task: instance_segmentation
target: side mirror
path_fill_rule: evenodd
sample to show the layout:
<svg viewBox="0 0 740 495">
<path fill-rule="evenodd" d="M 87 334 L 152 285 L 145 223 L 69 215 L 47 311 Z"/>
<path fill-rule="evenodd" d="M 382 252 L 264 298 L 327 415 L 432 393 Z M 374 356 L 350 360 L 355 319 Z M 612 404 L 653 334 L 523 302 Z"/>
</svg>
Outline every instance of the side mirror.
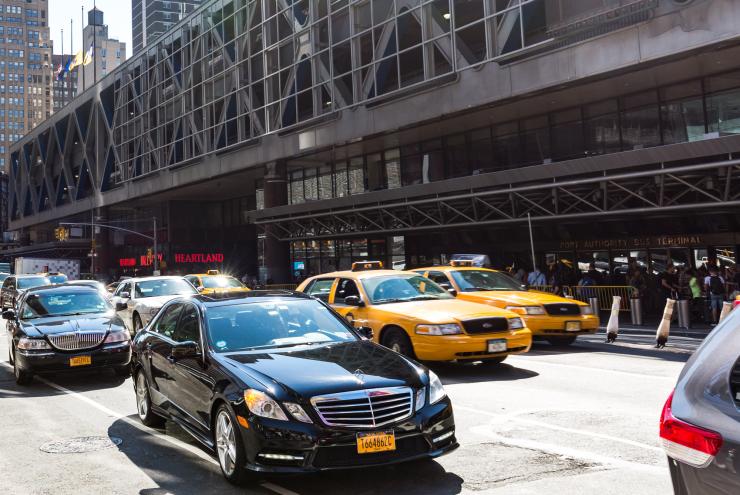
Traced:
<svg viewBox="0 0 740 495">
<path fill-rule="evenodd" d="M 2 318 L 6 320 L 10 320 L 15 319 L 16 315 L 14 310 L 10 309 L 5 309 L 7 310 L 2 311 Z"/>
<path fill-rule="evenodd" d="M 456 296 L 457 292 L 449 283 L 442 283 L 437 285 L 449 292 L 451 295 Z"/>
<path fill-rule="evenodd" d="M 354 295 L 352 296 L 348 296 L 344 298 L 344 303 L 349 306 L 362 307 L 366 306 L 362 300 L 361 300 L 359 296 Z"/>
<path fill-rule="evenodd" d="M 130 293 L 125 291 L 121 293 L 120 293 L 119 297 L 122 299 L 130 299 Z"/>
<path fill-rule="evenodd" d="M 116 302 L 115 306 L 115 310 L 118 311 L 122 311 L 128 309 L 128 307 L 127 303 L 119 301 L 120 302 Z"/>
<path fill-rule="evenodd" d="M 372 340 L 374 333 L 373 335 L 373 330 L 371 327 L 364 326 L 356 328 L 357 332 L 365 339 L 368 340 Z"/>
<path fill-rule="evenodd" d="M 198 286 L 197 288 L 198 292 L 203 292 L 205 289 L 205 287 L 203 286 Z"/>
<path fill-rule="evenodd" d="M 174 360 L 193 357 L 200 355 L 198 343 L 191 341 L 186 341 L 174 345 L 171 351 L 170 358 Z"/>
</svg>

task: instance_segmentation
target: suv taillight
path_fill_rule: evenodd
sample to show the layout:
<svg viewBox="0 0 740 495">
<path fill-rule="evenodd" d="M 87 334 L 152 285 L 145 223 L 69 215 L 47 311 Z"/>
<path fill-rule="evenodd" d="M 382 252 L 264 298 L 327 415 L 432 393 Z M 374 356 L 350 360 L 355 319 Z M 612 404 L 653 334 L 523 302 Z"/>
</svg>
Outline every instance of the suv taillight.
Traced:
<svg viewBox="0 0 740 495">
<path fill-rule="evenodd" d="M 660 435 L 663 447 L 669 457 L 692 466 L 700 468 L 706 467 L 710 464 L 721 447 L 723 440 L 720 434 L 690 424 L 682 421 L 673 416 L 671 407 L 673 396 L 673 391 L 665 404 L 661 415 L 660 426 Z"/>
</svg>

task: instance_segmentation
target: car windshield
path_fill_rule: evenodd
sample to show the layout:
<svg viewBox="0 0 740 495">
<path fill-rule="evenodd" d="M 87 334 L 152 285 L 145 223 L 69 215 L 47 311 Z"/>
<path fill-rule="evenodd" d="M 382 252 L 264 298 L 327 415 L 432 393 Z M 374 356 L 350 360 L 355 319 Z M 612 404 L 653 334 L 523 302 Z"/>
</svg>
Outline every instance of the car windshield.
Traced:
<svg viewBox="0 0 740 495">
<path fill-rule="evenodd" d="M 57 274 L 55 275 L 49 275 L 47 276 L 53 285 L 54 284 L 62 284 L 67 282 L 68 281 L 68 277 L 66 275 L 62 274 Z"/>
<path fill-rule="evenodd" d="M 462 292 L 483 291 L 519 291 L 523 290 L 520 284 L 515 280 L 506 274 L 499 272 L 484 270 L 461 270 L 451 272 L 452 277 Z"/>
<path fill-rule="evenodd" d="M 389 275 L 363 279 L 362 283 L 366 293 L 370 299 L 371 303 L 377 304 L 423 300 L 444 299 L 449 299 L 453 297 L 444 289 L 430 280 L 420 275 Z"/>
<path fill-rule="evenodd" d="M 136 282 L 135 288 L 136 294 L 136 298 L 144 298 L 161 296 L 197 294 L 197 290 L 190 283 L 183 279 L 175 279 L 158 279 Z"/>
<path fill-rule="evenodd" d="M 0 273 L 0 283 L 4 282 L 4 280 L 10 276 L 10 274 Z"/>
<path fill-rule="evenodd" d="M 201 281 L 204 287 L 209 289 L 214 288 L 243 288 L 244 286 L 240 281 L 232 277 L 224 276 L 205 276 L 201 277 Z"/>
<path fill-rule="evenodd" d="M 98 313 L 105 313 L 112 309 L 109 303 L 96 292 L 88 290 L 82 292 L 54 292 L 30 294 L 26 300 L 21 315 L 21 319 L 29 319 L 56 316 L 65 316 L 80 315 Z"/>
<path fill-rule="evenodd" d="M 37 276 L 35 277 L 25 277 L 17 279 L 17 287 L 20 289 L 27 289 L 47 285 L 51 285 L 50 281 L 47 277 L 41 276 Z"/>
<path fill-rule="evenodd" d="M 208 308 L 206 312 L 210 340 L 216 352 L 228 352 L 240 350 L 250 350 L 292 347 L 302 345 L 317 345 L 358 340 L 356 336 L 348 329 L 345 323 L 320 302 L 313 300 L 282 300 L 244 303 Z"/>
</svg>

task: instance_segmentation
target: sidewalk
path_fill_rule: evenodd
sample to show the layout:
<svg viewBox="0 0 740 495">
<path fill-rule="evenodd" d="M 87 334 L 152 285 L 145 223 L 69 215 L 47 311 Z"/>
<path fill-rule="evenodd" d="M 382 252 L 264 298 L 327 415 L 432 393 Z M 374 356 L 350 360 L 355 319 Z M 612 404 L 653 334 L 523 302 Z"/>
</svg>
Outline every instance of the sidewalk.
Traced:
<svg viewBox="0 0 740 495">
<path fill-rule="evenodd" d="M 619 323 L 619 332 L 625 334 L 648 335 L 655 335 L 659 324 L 660 318 L 656 317 L 650 317 L 644 318 L 642 326 L 632 325 L 630 322 L 630 317 L 629 313 L 621 313 Z M 715 326 L 700 322 L 696 323 L 692 323 L 689 329 L 678 326 L 678 322 L 674 320 L 671 325 L 670 331 L 670 335 L 697 338 L 705 338 Z M 605 332 L 606 325 L 609 317 L 609 312 L 602 311 L 600 317 L 600 332 Z"/>
</svg>

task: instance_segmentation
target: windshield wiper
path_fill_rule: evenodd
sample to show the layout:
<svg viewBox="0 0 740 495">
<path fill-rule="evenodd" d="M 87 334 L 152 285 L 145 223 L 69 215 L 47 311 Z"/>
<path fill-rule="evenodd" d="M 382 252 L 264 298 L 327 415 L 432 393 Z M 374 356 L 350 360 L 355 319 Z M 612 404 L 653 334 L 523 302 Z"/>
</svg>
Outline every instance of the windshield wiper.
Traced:
<svg viewBox="0 0 740 495">
<path fill-rule="evenodd" d="M 410 301 L 433 300 L 436 300 L 441 298 L 439 296 L 427 295 L 419 295 L 405 300 Z"/>
<path fill-rule="evenodd" d="M 302 342 L 292 343 L 278 344 L 264 345 L 245 348 L 245 350 L 251 350 L 270 349 L 291 347 L 295 346 L 308 345 L 313 345 L 330 343 L 332 342 L 328 342 L 325 341 L 321 342 Z"/>
<path fill-rule="evenodd" d="M 388 298 L 384 299 L 380 299 L 373 301 L 375 305 L 376 304 L 391 303 L 402 302 L 406 301 L 409 299 L 393 298 Z"/>
</svg>

